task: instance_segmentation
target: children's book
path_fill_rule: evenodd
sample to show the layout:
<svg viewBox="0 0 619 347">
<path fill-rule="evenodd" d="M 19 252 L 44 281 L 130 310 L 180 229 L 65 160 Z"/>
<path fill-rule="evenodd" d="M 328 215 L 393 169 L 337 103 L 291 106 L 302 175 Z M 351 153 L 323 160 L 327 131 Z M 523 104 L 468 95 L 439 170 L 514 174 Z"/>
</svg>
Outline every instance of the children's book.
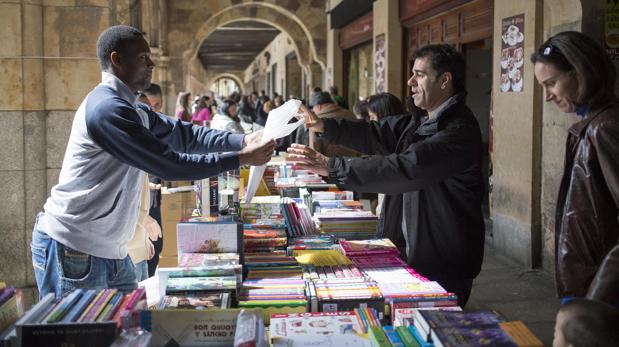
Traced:
<svg viewBox="0 0 619 347">
<path fill-rule="evenodd" d="M 271 342 L 273 346 L 357 346 L 370 346 L 370 342 L 366 334 L 364 334 L 357 315 L 352 311 L 327 313 L 323 312 L 292 314 L 273 314 L 270 321 L 270 334 Z"/>
</svg>

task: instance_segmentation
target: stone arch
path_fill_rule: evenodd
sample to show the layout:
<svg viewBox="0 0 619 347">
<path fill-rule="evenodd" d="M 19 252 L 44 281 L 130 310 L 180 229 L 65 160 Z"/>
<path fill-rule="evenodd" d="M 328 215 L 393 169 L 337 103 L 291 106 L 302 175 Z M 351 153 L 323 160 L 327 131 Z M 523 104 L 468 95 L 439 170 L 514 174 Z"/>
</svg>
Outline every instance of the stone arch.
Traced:
<svg viewBox="0 0 619 347">
<path fill-rule="evenodd" d="M 261 2 L 248 2 L 229 6 L 215 13 L 202 24 L 195 34 L 195 38 L 188 49 L 183 54 L 183 59 L 189 63 L 187 82 L 191 77 L 192 72 L 202 68 L 198 58 L 198 51 L 200 46 L 217 28 L 233 22 L 250 20 L 268 24 L 287 34 L 291 39 L 304 74 L 308 78 L 307 85 L 322 85 L 322 79 L 325 69 L 325 54 L 319 54 L 316 45 L 309 29 L 298 17 L 281 5 Z"/>
<path fill-rule="evenodd" d="M 242 95 L 245 88 L 244 89 L 244 84 L 242 80 L 236 75 L 231 73 L 220 73 L 215 75 L 210 79 L 214 82 L 218 81 L 219 79 L 226 78 L 233 80 L 239 87 L 239 91 Z"/>
<path fill-rule="evenodd" d="M 547 38 L 561 31 L 570 30 L 575 30 L 580 31 L 582 27 L 583 13 L 582 0 L 544 0 L 544 37 Z"/>
</svg>

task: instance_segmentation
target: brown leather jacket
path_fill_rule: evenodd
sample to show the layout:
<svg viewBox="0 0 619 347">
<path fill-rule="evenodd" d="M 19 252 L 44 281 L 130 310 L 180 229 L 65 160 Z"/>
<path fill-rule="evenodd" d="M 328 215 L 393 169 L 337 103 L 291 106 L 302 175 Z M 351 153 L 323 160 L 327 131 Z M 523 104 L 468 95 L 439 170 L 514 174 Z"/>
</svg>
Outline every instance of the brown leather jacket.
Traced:
<svg viewBox="0 0 619 347">
<path fill-rule="evenodd" d="M 609 288 L 616 287 L 610 280 L 616 280 L 619 269 L 619 251 L 608 254 L 618 243 L 619 233 L 618 211 L 619 201 L 619 102 L 613 102 L 590 111 L 585 119 L 573 125 L 569 130 L 566 147 L 565 167 L 557 201 L 555 238 L 556 250 L 556 280 L 559 297 L 572 296 L 583 297 L 589 292 L 594 298 L 617 303 L 619 296 L 619 291 L 615 290 L 609 293 Z"/>
</svg>

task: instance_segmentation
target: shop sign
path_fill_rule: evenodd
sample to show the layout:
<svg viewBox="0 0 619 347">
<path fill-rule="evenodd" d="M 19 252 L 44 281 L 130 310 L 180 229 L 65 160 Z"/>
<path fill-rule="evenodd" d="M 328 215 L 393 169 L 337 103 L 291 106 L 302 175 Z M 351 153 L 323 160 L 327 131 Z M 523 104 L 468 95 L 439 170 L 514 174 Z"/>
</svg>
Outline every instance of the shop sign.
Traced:
<svg viewBox="0 0 619 347">
<path fill-rule="evenodd" d="M 605 30 L 604 34 L 605 42 L 605 48 L 608 53 L 613 60 L 619 59 L 619 9 L 618 0 L 606 0 L 605 23 Z"/>
</svg>

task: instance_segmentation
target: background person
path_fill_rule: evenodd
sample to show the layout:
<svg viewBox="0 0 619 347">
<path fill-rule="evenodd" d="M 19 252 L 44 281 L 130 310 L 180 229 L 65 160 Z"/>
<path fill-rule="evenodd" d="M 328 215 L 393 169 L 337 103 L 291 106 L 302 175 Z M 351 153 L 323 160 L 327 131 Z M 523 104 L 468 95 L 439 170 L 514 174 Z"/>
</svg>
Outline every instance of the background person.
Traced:
<svg viewBox="0 0 619 347">
<path fill-rule="evenodd" d="M 609 252 L 618 244 L 619 232 L 618 212 L 619 200 L 619 103 L 614 93 L 616 71 L 612 62 L 602 47 L 586 35 L 576 32 L 562 32 L 550 38 L 532 55 L 531 60 L 535 65 L 535 77 L 544 90 L 544 97 L 547 102 L 554 102 L 562 112 L 579 114 L 583 119 L 570 127 L 567 138 L 565 164 L 557 201 L 555 226 L 556 280 L 558 295 L 563 298 L 576 297 L 587 297 L 606 301 L 614 305 L 619 305 L 619 293 L 616 282 L 619 275 L 619 251 Z"/>
<path fill-rule="evenodd" d="M 419 125 L 416 117 L 387 117 L 380 122 L 354 122 L 342 120 L 321 119 L 306 109 L 302 110 L 306 120 L 306 126 L 322 133 L 325 140 L 343 144 L 364 153 L 389 151 L 389 154 L 365 156 L 358 158 L 325 156 L 305 146 L 294 144 L 289 149 L 289 161 L 295 162 L 301 167 L 327 177 L 342 189 L 395 195 L 403 193 L 402 234 L 405 241 L 403 252 L 408 263 L 422 275 L 440 283 L 446 290 L 457 294 L 459 306 L 464 307 L 469 297 L 474 279 L 480 272 L 483 259 L 485 229 L 482 211 L 484 188 L 482 173 L 482 145 L 481 132 L 474 114 L 465 104 L 464 71 L 464 57 L 451 46 L 444 44 L 423 46 L 414 52 L 413 75 L 408 82 L 416 106 L 426 112 L 425 120 Z"/>
</svg>

